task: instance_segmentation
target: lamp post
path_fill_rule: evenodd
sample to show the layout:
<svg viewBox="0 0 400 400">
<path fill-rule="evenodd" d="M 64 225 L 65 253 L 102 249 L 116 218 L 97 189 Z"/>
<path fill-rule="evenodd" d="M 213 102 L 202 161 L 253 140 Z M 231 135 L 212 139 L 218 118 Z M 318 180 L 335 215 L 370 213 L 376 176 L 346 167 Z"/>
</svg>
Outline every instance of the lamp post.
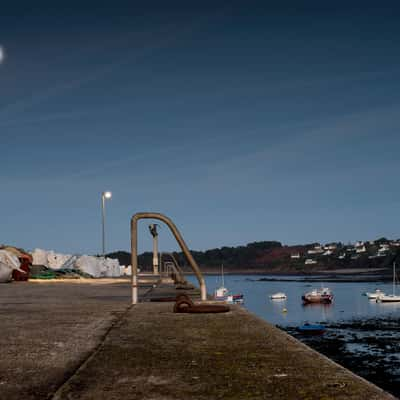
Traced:
<svg viewBox="0 0 400 400">
<path fill-rule="evenodd" d="M 102 206 L 102 252 L 103 258 L 105 255 L 105 200 L 107 199 L 111 199 L 112 195 L 113 194 L 109 191 L 104 191 L 106 192 L 102 192 L 102 202 L 101 200 Z"/>
</svg>

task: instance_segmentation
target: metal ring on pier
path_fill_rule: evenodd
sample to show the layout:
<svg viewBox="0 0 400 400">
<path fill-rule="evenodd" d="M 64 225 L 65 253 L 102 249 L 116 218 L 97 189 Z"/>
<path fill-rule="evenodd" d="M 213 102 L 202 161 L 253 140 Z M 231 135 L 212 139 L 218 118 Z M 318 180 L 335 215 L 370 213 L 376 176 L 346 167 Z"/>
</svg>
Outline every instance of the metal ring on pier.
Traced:
<svg viewBox="0 0 400 400">
<path fill-rule="evenodd" d="M 190 298 L 180 298 L 175 304 L 173 310 L 176 313 L 197 313 L 201 314 L 206 313 L 224 313 L 230 311 L 229 307 L 225 305 L 198 304 L 193 304 Z"/>
</svg>

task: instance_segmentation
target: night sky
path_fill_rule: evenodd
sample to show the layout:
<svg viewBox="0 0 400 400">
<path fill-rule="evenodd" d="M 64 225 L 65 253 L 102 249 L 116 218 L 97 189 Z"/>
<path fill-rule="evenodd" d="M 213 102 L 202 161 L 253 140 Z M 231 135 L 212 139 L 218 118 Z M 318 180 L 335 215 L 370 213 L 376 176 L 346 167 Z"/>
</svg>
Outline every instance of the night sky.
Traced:
<svg viewBox="0 0 400 400">
<path fill-rule="evenodd" d="M 56 2 L 3 5 L 0 20 L 0 44 L 4 55 L 0 67 L 0 183 L 1 242 L 31 249 L 37 247 L 72 253 L 92 253 L 101 252 L 101 191 L 112 190 L 113 198 L 107 202 L 107 250 L 129 249 L 129 217 L 137 211 L 157 211 L 172 217 L 192 249 L 239 245 L 258 240 L 279 240 L 287 244 L 400 237 L 399 211 L 400 123 L 400 10 L 396 3 L 340 2 L 284 2 L 285 6 L 271 6 L 266 2 L 141 2 L 104 2 L 61 8 Z M 160 230 L 160 251 L 177 248 L 165 227 Z M 145 221 L 142 225 L 141 250 L 152 248 Z"/>
</svg>

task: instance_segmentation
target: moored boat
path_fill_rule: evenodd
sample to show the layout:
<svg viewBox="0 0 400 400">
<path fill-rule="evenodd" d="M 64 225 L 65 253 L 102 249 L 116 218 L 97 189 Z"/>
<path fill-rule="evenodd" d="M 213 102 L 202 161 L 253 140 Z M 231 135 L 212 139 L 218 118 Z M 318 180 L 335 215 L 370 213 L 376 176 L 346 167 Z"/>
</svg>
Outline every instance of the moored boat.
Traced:
<svg viewBox="0 0 400 400">
<path fill-rule="evenodd" d="M 228 294 L 226 298 L 226 301 L 230 304 L 243 304 L 244 302 L 244 295 L 242 294 L 234 294 L 230 295 Z"/>
<path fill-rule="evenodd" d="M 368 299 L 376 299 L 381 296 L 383 295 L 384 297 L 385 293 L 378 289 L 376 289 L 375 292 L 367 292 L 365 293 Z"/>
<path fill-rule="evenodd" d="M 388 295 L 384 295 L 376 298 L 376 302 L 388 302 L 386 303 L 393 302 L 400 302 L 400 295 L 397 295 L 392 294 Z"/>
<path fill-rule="evenodd" d="M 214 293 L 214 298 L 217 300 L 225 300 L 225 299 L 229 292 L 227 288 L 222 285 L 222 286 L 216 289 Z"/>
<path fill-rule="evenodd" d="M 221 301 L 225 301 L 231 304 L 240 304 L 244 303 L 244 298 L 243 294 L 230 294 L 229 290 L 225 287 L 224 280 L 224 273 L 223 266 L 222 264 L 221 271 L 222 285 L 214 291 L 214 299 L 217 300 Z"/>
<path fill-rule="evenodd" d="M 382 294 L 376 298 L 376 302 L 382 302 L 387 303 L 400 302 L 400 295 L 396 295 L 395 293 L 396 281 L 396 264 L 394 261 L 393 266 L 393 293 L 389 295 Z"/>
<path fill-rule="evenodd" d="M 326 330 L 325 326 L 318 324 L 313 324 L 305 323 L 305 324 L 298 327 L 297 326 L 297 331 L 302 333 L 305 334 L 309 334 L 316 335 L 323 334 Z"/>
<path fill-rule="evenodd" d="M 320 303 L 327 304 L 332 302 L 333 298 L 333 294 L 329 288 L 324 288 L 320 289 L 313 289 L 312 291 L 305 293 L 302 297 L 302 299 L 304 304 L 316 303 Z"/>
<path fill-rule="evenodd" d="M 269 296 L 270 298 L 270 299 L 274 300 L 281 299 L 286 299 L 287 297 L 285 293 L 281 292 L 276 292 L 278 293 L 275 293 Z"/>
</svg>

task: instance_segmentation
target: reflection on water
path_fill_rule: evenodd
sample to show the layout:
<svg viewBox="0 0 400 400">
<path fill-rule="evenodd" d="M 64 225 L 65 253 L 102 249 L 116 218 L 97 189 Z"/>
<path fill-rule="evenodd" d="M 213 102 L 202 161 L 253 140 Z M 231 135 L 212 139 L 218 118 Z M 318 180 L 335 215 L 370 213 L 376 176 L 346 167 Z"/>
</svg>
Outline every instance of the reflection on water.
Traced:
<svg viewBox="0 0 400 400">
<path fill-rule="evenodd" d="M 377 303 L 361 295 L 367 291 L 373 291 L 378 288 L 387 293 L 392 293 L 392 283 L 356 282 L 309 283 L 290 281 L 281 282 L 277 281 L 258 281 L 256 280 L 267 276 L 253 275 L 226 275 L 225 280 L 225 286 L 233 293 L 243 293 L 245 297 L 244 307 L 271 323 L 284 326 L 300 324 L 306 322 L 332 322 L 357 318 L 367 318 L 400 312 L 400 303 Z M 334 298 L 333 304 L 315 304 L 303 305 L 301 296 L 312 288 L 320 288 L 327 285 L 333 292 Z M 219 279 L 214 276 L 206 276 L 207 291 L 212 294 L 215 288 L 220 285 Z M 268 297 L 275 292 L 285 292 L 288 299 L 273 300 Z M 192 282 L 196 282 L 195 277 L 189 277 Z"/>
</svg>

